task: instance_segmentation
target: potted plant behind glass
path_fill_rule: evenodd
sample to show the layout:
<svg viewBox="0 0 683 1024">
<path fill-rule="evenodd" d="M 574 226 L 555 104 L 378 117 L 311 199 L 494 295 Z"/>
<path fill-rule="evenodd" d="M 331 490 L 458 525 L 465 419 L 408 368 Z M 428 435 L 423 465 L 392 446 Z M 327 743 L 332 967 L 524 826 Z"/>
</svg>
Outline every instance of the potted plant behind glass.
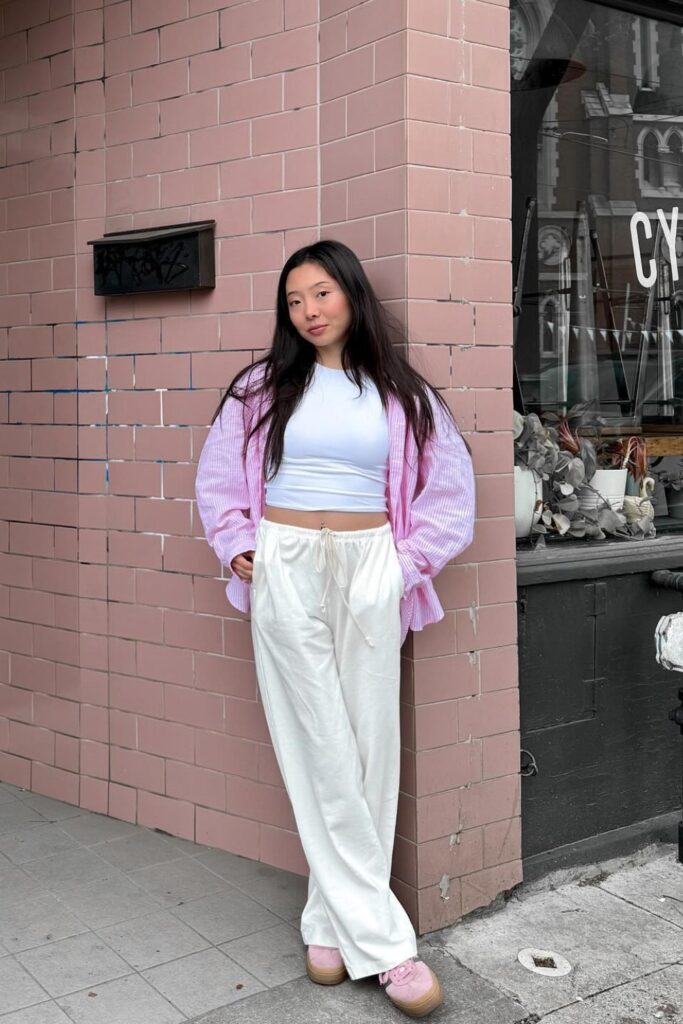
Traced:
<svg viewBox="0 0 683 1024">
<path fill-rule="evenodd" d="M 552 443 L 538 416 L 533 413 L 523 416 L 514 410 L 513 434 L 515 463 L 514 470 L 515 522 L 516 538 L 527 537 L 540 519 L 543 501 L 543 481 L 548 480 L 555 468 L 558 453 L 557 446 Z"/>
<path fill-rule="evenodd" d="M 606 501 L 615 512 L 623 512 L 628 470 L 623 464 L 613 464 L 609 455 L 599 447 L 596 450 L 597 466 L 595 472 L 586 482 L 579 496 L 580 507 L 583 512 L 592 511 Z"/>
<path fill-rule="evenodd" d="M 558 424 L 546 428 L 549 438 L 558 447 L 558 458 L 550 480 L 540 522 L 533 528 L 533 532 L 554 534 L 571 539 L 604 540 L 608 535 L 625 539 L 655 536 L 653 509 L 638 509 L 643 514 L 628 521 L 618 505 L 623 506 L 625 482 L 629 461 L 641 466 L 632 441 L 627 439 L 623 442 L 625 446 L 618 459 L 611 451 L 612 442 L 599 442 L 600 419 L 588 410 L 584 403 L 575 405 L 566 415 L 546 414 L 547 422 Z M 598 444 L 578 434 L 578 428 L 589 420 L 598 428 Z M 595 476 L 599 469 L 616 474 L 618 487 L 606 487 L 603 475 Z M 604 493 L 606 489 L 609 496 L 616 499 L 613 504 Z M 608 475 L 607 484 L 612 483 Z"/>
<path fill-rule="evenodd" d="M 580 511 L 592 512 L 607 503 L 615 512 L 622 513 L 627 482 L 629 461 L 634 444 L 640 439 L 631 437 L 614 441 L 602 441 L 600 431 L 603 421 L 598 415 L 585 410 L 585 402 L 575 406 L 564 415 L 558 417 L 558 441 L 560 448 L 581 459 L 586 469 L 586 480 L 578 492 Z M 596 433 L 596 443 L 578 433 L 578 427 L 587 424 L 594 426 Z"/>
<path fill-rule="evenodd" d="M 616 445 L 624 445 L 619 456 L 614 452 L 609 456 L 607 444 L 600 444 L 597 450 L 592 441 L 579 435 L 573 427 L 573 409 L 571 418 L 549 414 L 545 425 L 534 412 L 524 416 L 514 412 L 514 432 L 516 528 L 517 537 L 528 537 L 536 548 L 545 546 L 546 537 L 554 542 L 562 540 L 605 540 L 608 536 L 625 540 L 655 536 L 652 507 L 638 506 L 638 517 L 627 520 L 625 514 L 616 510 L 587 480 L 594 480 L 599 458 L 605 467 L 615 460 L 626 473 L 630 467 L 636 479 L 646 479 L 647 464 L 642 439 L 618 441 Z M 584 511 L 580 506 L 580 496 L 588 488 L 597 495 L 595 506 Z"/>
<path fill-rule="evenodd" d="M 653 519 L 655 514 L 652 499 L 655 483 L 654 479 L 648 474 L 647 444 L 645 438 L 633 435 L 622 439 L 615 443 L 613 455 L 615 462 L 621 466 L 625 466 L 628 472 L 623 510 L 628 523 L 636 522 L 645 517 Z"/>
</svg>

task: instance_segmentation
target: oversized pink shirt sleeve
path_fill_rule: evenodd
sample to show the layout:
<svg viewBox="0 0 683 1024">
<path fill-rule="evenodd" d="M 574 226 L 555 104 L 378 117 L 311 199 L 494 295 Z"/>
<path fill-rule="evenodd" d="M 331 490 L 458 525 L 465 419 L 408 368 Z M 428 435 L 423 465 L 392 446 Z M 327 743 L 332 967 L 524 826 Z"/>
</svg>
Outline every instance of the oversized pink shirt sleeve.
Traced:
<svg viewBox="0 0 683 1024">
<path fill-rule="evenodd" d="M 248 410 L 237 398 L 229 397 L 224 404 L 220 414 L 211 426 L 199 459 L 195 485 L 197 505 L 207 541 L 223 565 L 229 568 L 232 560 L 236 555 L 255 548 L 256 526 L 249 516 L 250 507 L 245 460 L 241 456 L 248 421 Z"/>
<path fill-rule="evenodd" d="M 415 498 L 410 505 L 408 533 L 406 537 L 395 542 L 404 575 L 406 595 L 417 585 L 437 575 L 443 567 L 472 543 L 475 515 L 475 482 L 471 458 L 459 431 L 437 401 L 429 395 L 435 418 L 435 430 L 424 448 L 420 462 Z"/>
</svg>

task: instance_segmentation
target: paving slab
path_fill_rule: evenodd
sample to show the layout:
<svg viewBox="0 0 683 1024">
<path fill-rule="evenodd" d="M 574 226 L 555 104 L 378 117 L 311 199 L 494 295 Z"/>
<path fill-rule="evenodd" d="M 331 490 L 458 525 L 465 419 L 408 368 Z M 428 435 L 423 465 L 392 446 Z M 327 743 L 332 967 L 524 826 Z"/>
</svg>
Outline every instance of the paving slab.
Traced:
<svg viewBox="0 0 683 1024">
<path fill-rule="evenodd" d="M 160 837 L 146 830 L 137 829 L 135 834 L 115 839 L 99 844 L 96 849 L 97 854 L 122 871 L 132 871 L 178 859 L 182 854 L 170 844 Z"/>
<path fill-rule="evenodd" d="M 141 917 L 109 927 L 97 929 L 99 935 L 136 970 L 150 968 L 204 949 L 210 945 L 207 940 L 167 911 L 161 911 L 154 914 Z"/>
<path fill-rule="evenodd" d="M 29 1006 L 47 999 L 48 994 L 13 956 L 5 956 L 0 959 L 0 1015 Z"/>
<path fill-rule="evenodd" d="M 85 932 L 86 927 L 69 909 L 52 895 L 47 895 L 39 899 L 15 904 L 0 910 L 0 941 L 9 952 L 19 952 L 57 940 Z"/>
<path fill-rule="evenodd" d="M 173 913 L 180 919 L 213 944 L 218 944 L 271 927 L 279 923 L 279 919 L 264 907 L 241 892 L 230 887 L 197 900 L 190 901 L 179 907 L 174 908 Z"/>
<path fill-rule="evenodd" d="M 63 891 L 60 895 L 61 900 L 86 924 L 93 929 L 102 928 L 156 912 L 160 909 L 158 902 L 130 878 L 122 874 Z"/>
<path fill-rule="evenodd" d="M 525 900 L 510 899 L 502 909 L 474 920 L 466 920 L 439 934 L 447 950 L 463 964 L 518 1000 L 531 1013 L 543 1015 L 570 1003 L 648 974 L 683 959 L 683 929 L 604 890 L 598 885 L 573 884 L 551 892 L 537 894 Z M 566 977 L 545 977 L 529 972 L 517 960 L 518 951 L 526 947 L 553 951 L 565 957 L 574 968 Z"/>
<path fill-rule="evenodd" d="M 0 873 L 4 870 L 8 870 L 9 868 L 14 866 L 12 861 L 9 860 L 4 854 L 0 852 Z"/>
<path fill-rule="evenodd" d="M 242 856 L 228 852 L 214 849 L 199 855 L 196 860 L 232 884 L 239 888 L 242 883 L 248 883 L 256 879 L 271 878 L 283 873 L 289 877 L 289 873 L 282 870 Z"/>
<path fill-rule="evenodd" d="M 287 920 L 298 920 L 307 901 L 308 893 L 308 878 L 282 871 L 274 876 L 256 879 L 246 882 L 241 882 L 238 887 L 241 891 L 277 915 Z"/>
<path fill-rule="evenodd" d="M 50 1001 L 40 1004 L 2 1016 L 2 1024 L 73 1024 L 55 1002 Z"/>
<path fill-rule="evenodd" d="M 407 1018 L 391 1004 L 375 976 L 357 981 L 347 980 L 338 986 L 318 986 L 305 977 L 254 996 L 244 1003 L 217 1010 L 194 1019 L 191 1024 L 369 1024 L 405 1024 Z M 428 1016 L 429 1024 L 513 1024 L 526 1016 L 524 1009 L 514 1000 L 501 994 L 497 989 L 457 964 L 445 951 L 420 943 L 420 954 L 438 973 L 444 989 L 444 1004 Z"/>
<path fill-rule="evenodd" d="M 188 1016 L 194 1016 L 237 1001 L 247 999 L 265 988 L 260 982 L 218 950 L 214 948 L 194 954 L 161 966 L 142 972 L 144 977 L 166 998 Z"/>
<path fill-rule="evenodd" d="M 54 892 L 64 892 L 79 886 L 121 874 L 118 870 L 89 849 L 78 847 L 60 853 L 27 862 L 22 865 L 24 871 Z"/>
<path fill-rule="evenodd" d="M 11 832 L 0 834 L 0 850 L 10 860 L 16 864 L 21 864 L 76 848 L 78 844 L 56 825 L 43 819 Z"/>
<path fill-rule="evenodd" d="M 0 909 L 49 894 L 45 885 L 29 875 L 23 870 L 7 860 L 0 865 Z"/>
<path fill-rule="evenodd" d="M 131 973 L 129 965 L 95 936 L 90 933 L 60 940 L 16 955 L 16 959 L 45 990 L 50 995 L 57 998 Z"/>
<path fill-rule="evenodd" d="M 114 839 L 139 834 L 139 829 L 128 822 L 97 814 L 91 813 L 64 820 L 61 826 L 62 830 L 84 846 L 89 846 L 105 842 Z"/>
<path fill-rule="evenodd" d="M 20 828 L 35 824 L 44 824 L 45 820 L 36 810 L 19 800 L 11 796 L 4 802 L 0 803 L 0 833 L 5 834 L 13 832 Z"/>
<path fill-rule="evenodd" d="M 29 791 L 18 790 L 17 795 L 23 802 L 39 812 L 47 821 L 57 822 L 92 813 L 77 806 L 69 804 Z"/>
<path fill-rule="evenodd" d="M 598 994 L 582 1002 L 577 1002 L 552 1014 L 552 1024 L 658 1024 L 678 1024 L 683 1018 L 683 965 L 675 965 L 614 989 Z"/>
<path fill-rule="evenodd" d="M 0 787 L 5 791 L 17 795 L 27 791 L 6 782 L 2 782 L 4 783 L 0 783 Z"/>
<path fill-rule="evenodd" d="M 89 988 L 81 992 L 62 998 L 58 1002 L 75 1024 L 179 1024 L 187 1018 L 173 1006 L 139 975 L 131 975 L 126 977 Z"/>
<path fill-rule="evenodd" d="M 407 1019 L 392 1006 L 374 977 L 331 987 L 316 986 L 307 979 L 299 919 L 307 896 L 308 878 L 219 851 L 0 784 L 0 1024 L 174 1024 L 192 1019 L 196 1024 L 401 1024 Z M 419 940 L 420 955 L 437 970 L 445 989 L 445 1004 L 429 1018 L 431 1024 L 537 1024 L 606 1024 L 683 1024 L 683 873 L 672 846 L 629 859 L 585 867 L 581 878 L 568 872 L 520 887 L 508 902 L 475 913 L 457 925 Z M 548 979 L 526 972 L 516 960 L 523 946 L 547 947 L 568 958 L 574 969 L 565 979 Z"/>
<path fill-rule="evenodd" d="M 159 836 L 167 843 L 179 852 L 187 856 L 195 857 L 202 853 L 208 852 L 211 848 L 203 844 L 196 843 L 179 837 L 173 836 L 161 829 L 151 829 L 150 831 Z"/>
<path fill-rule="evenodd" d="M 308 878 L 222 851 L 211 851 L 195 859 L 243 892 L 279 916 L 288 920 L 294 920 L 299 918 L 307 900 L 308 888 Z"/>
<path fill-rule="evenodd" d="M 302 941 L 300 932 L 288 923 L 283 923 L 273 927 L 227 942 L 219 948 L 269 988 L 284 984 L 306 974 L 305 962 L 306 948 Z"/>
<path fill-rule="evenodd" d="M 130 872 L 130 878 L 167 908 L 175 907 L 210 894 L 225 890 L 228 884 L 220 877 L 206 868 L 195 858 L 181 856 L 180 859 L 165 863 L 163 867 L 151 866 Z M 178 853 L 174 850 L 174 856 L 178 858 Z"/>
<path fill-rule="evenodd" d="M 672 856 L 658 858 L 646 864 L 612 873 L 605 879 L 599 882 L 600 888 L 642 908 L 657 916 L 683 927 L 683 866 Z"/>
</svg>

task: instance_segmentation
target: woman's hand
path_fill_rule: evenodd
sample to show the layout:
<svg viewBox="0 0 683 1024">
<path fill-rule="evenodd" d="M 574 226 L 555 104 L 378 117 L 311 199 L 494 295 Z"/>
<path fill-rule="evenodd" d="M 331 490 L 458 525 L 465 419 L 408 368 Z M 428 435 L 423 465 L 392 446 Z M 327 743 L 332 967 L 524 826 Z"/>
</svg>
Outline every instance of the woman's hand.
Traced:
<svg viewBox="0 0 683 1024">
<path fill-rule="evenodd" d="M 255 553 L 252 549 L 235 557 L 229 565 L 234 574 L 243 580 L 251 583 L 253 572 L 253 557 Z"/>
</svg>

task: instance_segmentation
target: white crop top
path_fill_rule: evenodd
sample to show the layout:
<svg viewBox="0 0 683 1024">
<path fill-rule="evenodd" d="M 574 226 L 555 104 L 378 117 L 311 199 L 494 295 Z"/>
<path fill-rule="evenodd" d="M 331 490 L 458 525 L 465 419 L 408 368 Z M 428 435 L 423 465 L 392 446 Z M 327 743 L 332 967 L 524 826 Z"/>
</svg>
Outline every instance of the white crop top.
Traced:
<svg viewBox="0 0 683 1024">
<path fill-rule="evenodd" d="M 316 362 L 310 383 L 285 428 L 283 458 L 276 476 L 266 483 L 266 504 L 277 507 L 308 510 L 361 511 L 387 511 L 386 490 L 388 468 L 389 434 L 387 418 L 374 382 L 366 374 L 362 375 L 364 386 L 362 393 L 343 369 L 333 369 Z"/>
</svg>

